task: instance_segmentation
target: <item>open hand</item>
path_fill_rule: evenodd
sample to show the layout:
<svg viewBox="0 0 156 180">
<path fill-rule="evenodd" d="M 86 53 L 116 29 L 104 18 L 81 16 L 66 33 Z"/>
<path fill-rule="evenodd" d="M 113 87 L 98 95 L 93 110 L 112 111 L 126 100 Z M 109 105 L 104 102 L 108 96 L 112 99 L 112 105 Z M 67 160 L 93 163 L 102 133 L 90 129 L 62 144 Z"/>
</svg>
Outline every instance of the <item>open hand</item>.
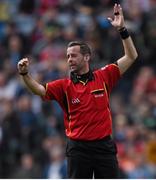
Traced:
<svg viewBox="0 0 156 180">
<path fill-rule="evenodd" d="M 115 4 L 114 7 L 114 19 L 113 19 L 109 17 L 108 18 L 108 19 L 112 25 L 113 26 L 117 28 L 118 30 L 124 27 L 125 25 L 124 21 L 123 12 L 121 7 L 120 4 Z"/>
</svg>

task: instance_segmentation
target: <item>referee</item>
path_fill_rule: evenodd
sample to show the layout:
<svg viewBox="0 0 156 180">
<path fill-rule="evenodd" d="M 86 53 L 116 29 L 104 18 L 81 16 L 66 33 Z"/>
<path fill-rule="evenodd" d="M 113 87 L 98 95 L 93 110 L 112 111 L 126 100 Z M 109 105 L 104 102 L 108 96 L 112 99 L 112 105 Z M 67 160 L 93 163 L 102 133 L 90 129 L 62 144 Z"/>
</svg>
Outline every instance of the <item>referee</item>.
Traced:
<svg viewBox="0 0 156 180">
<path fill-rule="evenodd" d="M 114 4 L 114 19 L 108 18 L 111 24 L 118 30 L 122 40 L 124 51 L 124 55 L 113 64 L 110 64 L 96 71 L 91 71 L 89 63 L 91 58 L 91 51 L 88 45 L 84 42 L 74 41 L 69 43 L 67 49 L 67 62 L 71 72 L 69 78 L 61 79 L 50 82 L 48 82 L 45 86 L 40 84 L 33 79 L 28 72 L 29 61 L 26 57 L 18 62 L 18 71 L 28 88 L 35 94 L 39 95 L 45 100 L 56 100 L 62 108 L 64 113 L 64 122 L 66 134 L 68 140 L 67 142 L 66 153 L 68 164 L 68 178 L 77 179 L 89 179 L 93 178 L 112 179 L 118 178 L 119 172 L 117 157 L 116 158 L 117 151 L 116 146 L 111 136 L 112 134 L 112 121 L 109 104 L 109 99 L 111 91 L 125 71 L 130 67 L 137 57 L 137 53 L 131 38 L 125 26 L 123 14 L 121 6 L 118 4 Z"/>
</svg>

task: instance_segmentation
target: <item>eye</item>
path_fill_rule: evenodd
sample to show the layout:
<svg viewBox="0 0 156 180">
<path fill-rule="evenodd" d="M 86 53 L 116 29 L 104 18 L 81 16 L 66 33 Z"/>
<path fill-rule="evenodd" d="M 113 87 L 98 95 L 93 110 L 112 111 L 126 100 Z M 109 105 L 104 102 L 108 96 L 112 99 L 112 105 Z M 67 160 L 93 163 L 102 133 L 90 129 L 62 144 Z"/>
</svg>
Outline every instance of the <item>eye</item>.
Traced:
<svg viewBox="0 0 156 180">
<path fill-rule="evenodd" d="M 67 59 L 69 59 L 69 57 L 71 56 L 67 55 Z"/>
</svg>

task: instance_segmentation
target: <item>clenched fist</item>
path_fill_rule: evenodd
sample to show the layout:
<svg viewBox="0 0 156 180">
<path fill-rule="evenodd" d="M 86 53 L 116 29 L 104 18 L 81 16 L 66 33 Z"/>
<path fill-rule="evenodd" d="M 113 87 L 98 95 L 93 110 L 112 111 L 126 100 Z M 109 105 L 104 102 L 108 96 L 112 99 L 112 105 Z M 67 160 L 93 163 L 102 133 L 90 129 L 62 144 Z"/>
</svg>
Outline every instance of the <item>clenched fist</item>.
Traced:
<svg viewBox="0 0 156 180">
<path fill-rule="evenodd" d="M 19 74 L 24 75 L 26 75 L 28 72 L 29 62 L 28 58 L 24 58 L 22 59 L 18 62 L 18 63 L 17 67 L 19 72 Z"/>
</svg>

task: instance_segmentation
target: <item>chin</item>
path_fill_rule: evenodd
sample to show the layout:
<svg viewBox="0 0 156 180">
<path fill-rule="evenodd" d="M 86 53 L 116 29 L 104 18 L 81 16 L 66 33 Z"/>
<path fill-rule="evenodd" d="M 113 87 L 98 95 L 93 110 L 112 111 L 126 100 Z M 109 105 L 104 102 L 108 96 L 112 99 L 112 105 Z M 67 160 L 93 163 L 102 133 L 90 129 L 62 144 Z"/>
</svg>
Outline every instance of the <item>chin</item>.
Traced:
<svg viewBox="0 0 156 180">
<path fill-rule="evenodd" d="M 77 73 L 77 70 L 75 69 L 70 69 L 71 72 L 76 73 Z"/>
</svg>

